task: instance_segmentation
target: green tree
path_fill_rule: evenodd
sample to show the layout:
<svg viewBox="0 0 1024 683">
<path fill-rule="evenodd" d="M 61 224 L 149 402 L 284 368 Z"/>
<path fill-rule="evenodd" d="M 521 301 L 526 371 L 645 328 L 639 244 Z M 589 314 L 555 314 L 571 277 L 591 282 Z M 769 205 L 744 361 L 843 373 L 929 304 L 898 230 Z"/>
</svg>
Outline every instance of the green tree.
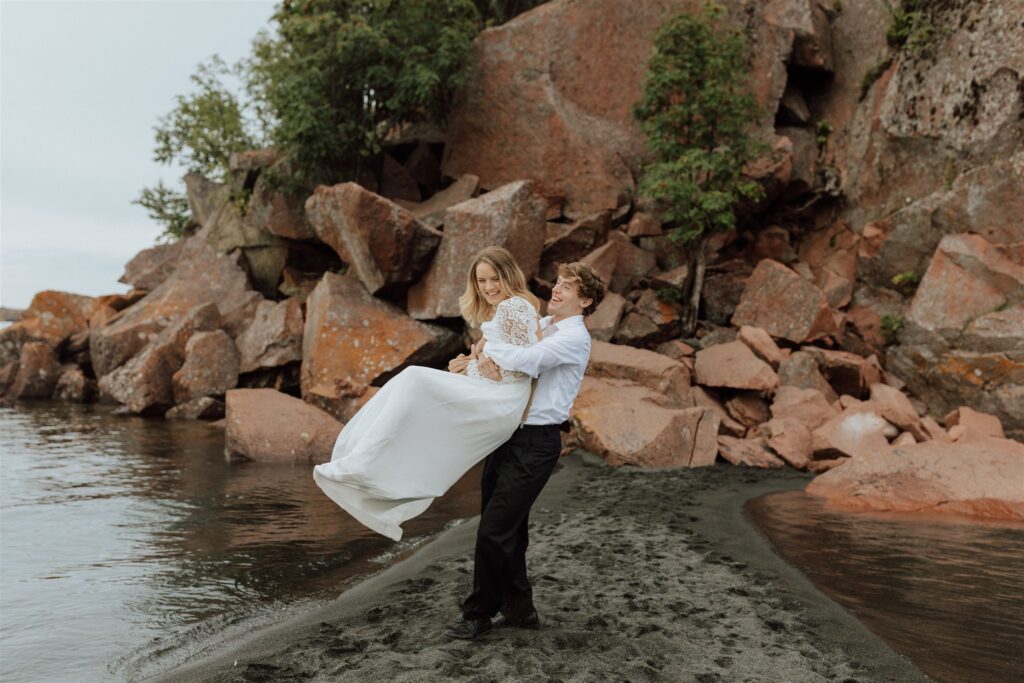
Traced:
<svg viewBox="0 0 1024 683">
<path fill-rule="evenodd" d="M 254 43 L 254 52 L 247 71 L 249 93 L 271 119 L 273 143 L 287 152 L 297 181 L 306 186 L 359 178 L 365 170 L 376 171 L 382 145 L 388 135 L 404 125 L 424 122 L 444 124 L 455 93 L 466 80 L 470 44 L 482 24 L 473 0 L 283 0 L 273 15 L 277 33 L 262 32 Z"/>
<path fill-rule="evenodd" d="M 643 169 L 638 193 L 653 201 L 660 218 L 670 229 L 671 238 L 689 243 L 690 268 L 682 296 L 684 308 L 682 324 L 684 337 L 694 334 L 706 266 L 706 243 L 713 233 L 736 228 L 738 207 L 763 195 L 759 183 L 743 175 L 743 168 L 766 148 L 754 140 L 749 131 L 759 118 L 758 106 L 747 86 L 747 41 L 740 31 L 722 26 L 718 20 L 725 11 L 720 5 L 708 3 L 700 15 L 680 14 L 661 27 L 655 37 L 655 51 L 647 65 L 642 97 L 633 112 L 647 138 L 652 160 Z"/>
<path fill-rule="evenodd" d="M 243 77 L 243 64 L 229 67 L 215 54 L 206 62 L 199 65 L 191 80 L 195 89 L 191 94 L 176 96 L 174 109 L 159 119 L 155 130 L 156 144 L 154 160 L 169 165 L 176 164 L 220 183 L 227 180 L 229 160 L 232 153 L 260 146 L 265 140 L 265 126 L 260 117 L 260 112 L 241 96 L 235 93 L 226 81 Z M 194 227 L 183 190 L 167 187 L 162 181 L 152 188 L 144 188 L 134 202 L 146 208 L 151 218 L 165 226 L 164 238 L 181 238 Z"/>
</svg>

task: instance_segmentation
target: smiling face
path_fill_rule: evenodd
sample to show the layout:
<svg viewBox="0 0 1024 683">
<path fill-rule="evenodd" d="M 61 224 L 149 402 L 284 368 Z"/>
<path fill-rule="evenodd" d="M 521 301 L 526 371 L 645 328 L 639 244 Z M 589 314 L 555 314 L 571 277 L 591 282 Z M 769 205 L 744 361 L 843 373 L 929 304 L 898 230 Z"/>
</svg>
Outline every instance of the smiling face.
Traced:
<svg viewBox="0 0 1024 683">
<path fill-rule="evenodd" d="M 480 262 L 475 269 L 475 281 L 477 288 L 481 295 L 490 306 L 496 306 L 502 301 L 508 297 L 497 272 L 488 262 Z"/>
<path fill-rule="evenodd" d="M 579 291 L 579 282 L 559 276 L 553 289 L 547 311 L 556 321 L 569 317 L 582 314 L 584 309 L 593 301 L 589 298 L 581 298 Z"/>
</svg>

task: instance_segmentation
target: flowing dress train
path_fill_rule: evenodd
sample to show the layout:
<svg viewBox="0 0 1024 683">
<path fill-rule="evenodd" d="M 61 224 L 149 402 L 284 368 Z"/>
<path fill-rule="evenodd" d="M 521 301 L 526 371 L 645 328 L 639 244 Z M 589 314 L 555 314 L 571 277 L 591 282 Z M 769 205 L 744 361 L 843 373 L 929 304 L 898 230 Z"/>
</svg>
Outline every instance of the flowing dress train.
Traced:
<svg viewBox="0 0 1024 683">
<path fill-rule="evenodd" d="M 520 423 L 531 394 L 530 376 L 502 369 L 499 383 L 480 376 L 473 360 L 464 375 L 417 366 L 407 367 L 383 386 L 342 429 L 334 447 L 331 461 L 314 467 L 314 479 L 326 495 L 365 526 L 396 541 L 402 539 L 401 523 L 424 512 L 435 498 L 446 492 L 462 475 L 511 436 Z M 521 297 L 512 297 L 498 304 L 494 317 L 480 326 L 486 340 L 527 346 L 537 341 L 537 315 L 531 304 Z"/>
</svg>

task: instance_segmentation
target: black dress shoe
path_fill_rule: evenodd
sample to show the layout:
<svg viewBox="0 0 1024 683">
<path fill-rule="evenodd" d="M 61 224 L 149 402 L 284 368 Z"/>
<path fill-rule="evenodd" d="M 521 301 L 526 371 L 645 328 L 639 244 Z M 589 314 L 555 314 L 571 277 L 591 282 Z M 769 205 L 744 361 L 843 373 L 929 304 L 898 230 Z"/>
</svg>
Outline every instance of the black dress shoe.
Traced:
<svg viewBox="0 0 1024 683">
<path fill-rule="evenodd" d="M 511 627 L 520 628 L 539 628 L 539 617 L 535 609 L 531 609 L 524 617 L 511 619 L 507 617 L 503 614 L 499 614 L 494 620 L 492 624 L 493 628 Z"/>
<path fill-rule="evenodd" d="M 485 617 L 480 619 L 470 620 L 463 620 L 452 626 L 446 630 L 446 635 L 452 638 L 467 640 L 473 640 L 486 633 L 492 629 L 492 622 L 490 618 Z"/>
</svg>

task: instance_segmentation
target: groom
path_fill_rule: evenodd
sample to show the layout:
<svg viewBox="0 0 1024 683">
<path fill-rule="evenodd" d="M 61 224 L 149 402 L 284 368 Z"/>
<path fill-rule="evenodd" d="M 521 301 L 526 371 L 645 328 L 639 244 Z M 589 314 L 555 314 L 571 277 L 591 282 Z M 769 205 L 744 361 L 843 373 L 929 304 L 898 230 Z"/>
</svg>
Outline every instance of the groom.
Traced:
<svg viewBox="0 0 1024 683">
<path fill-rule="evenodd" d="M 594 311 L 604 297 L 604 285 L 588 266 L 578 262 L 561 266 L 547 310 L 550 316 L 541 319 L 541 339 L 531 346 L 491 343 L 480 342 L 469 357 L 463 356 L 451 362 L 457 366 L 475 357 L 481 374 L 498 381 L 498 368 L 525 372 L 538 380 L 524 420 L 513 436 L 487 457 L 481 482 L 482 508 L 475 549 L 473 593 L 462 603 L 463 619 L 445 631 L 452 638 L 473 639 L 497 626 L 536 627 L 539 623 L 526 570 L 529 511 L 553 471 L 561 451 L 560 425 L 568 420 L 570 409 L 581 385 L 590 354 L 591 340 L 583 318 Z M 491 620 L 500 611 L 503 615 Z"/>
</svg>

